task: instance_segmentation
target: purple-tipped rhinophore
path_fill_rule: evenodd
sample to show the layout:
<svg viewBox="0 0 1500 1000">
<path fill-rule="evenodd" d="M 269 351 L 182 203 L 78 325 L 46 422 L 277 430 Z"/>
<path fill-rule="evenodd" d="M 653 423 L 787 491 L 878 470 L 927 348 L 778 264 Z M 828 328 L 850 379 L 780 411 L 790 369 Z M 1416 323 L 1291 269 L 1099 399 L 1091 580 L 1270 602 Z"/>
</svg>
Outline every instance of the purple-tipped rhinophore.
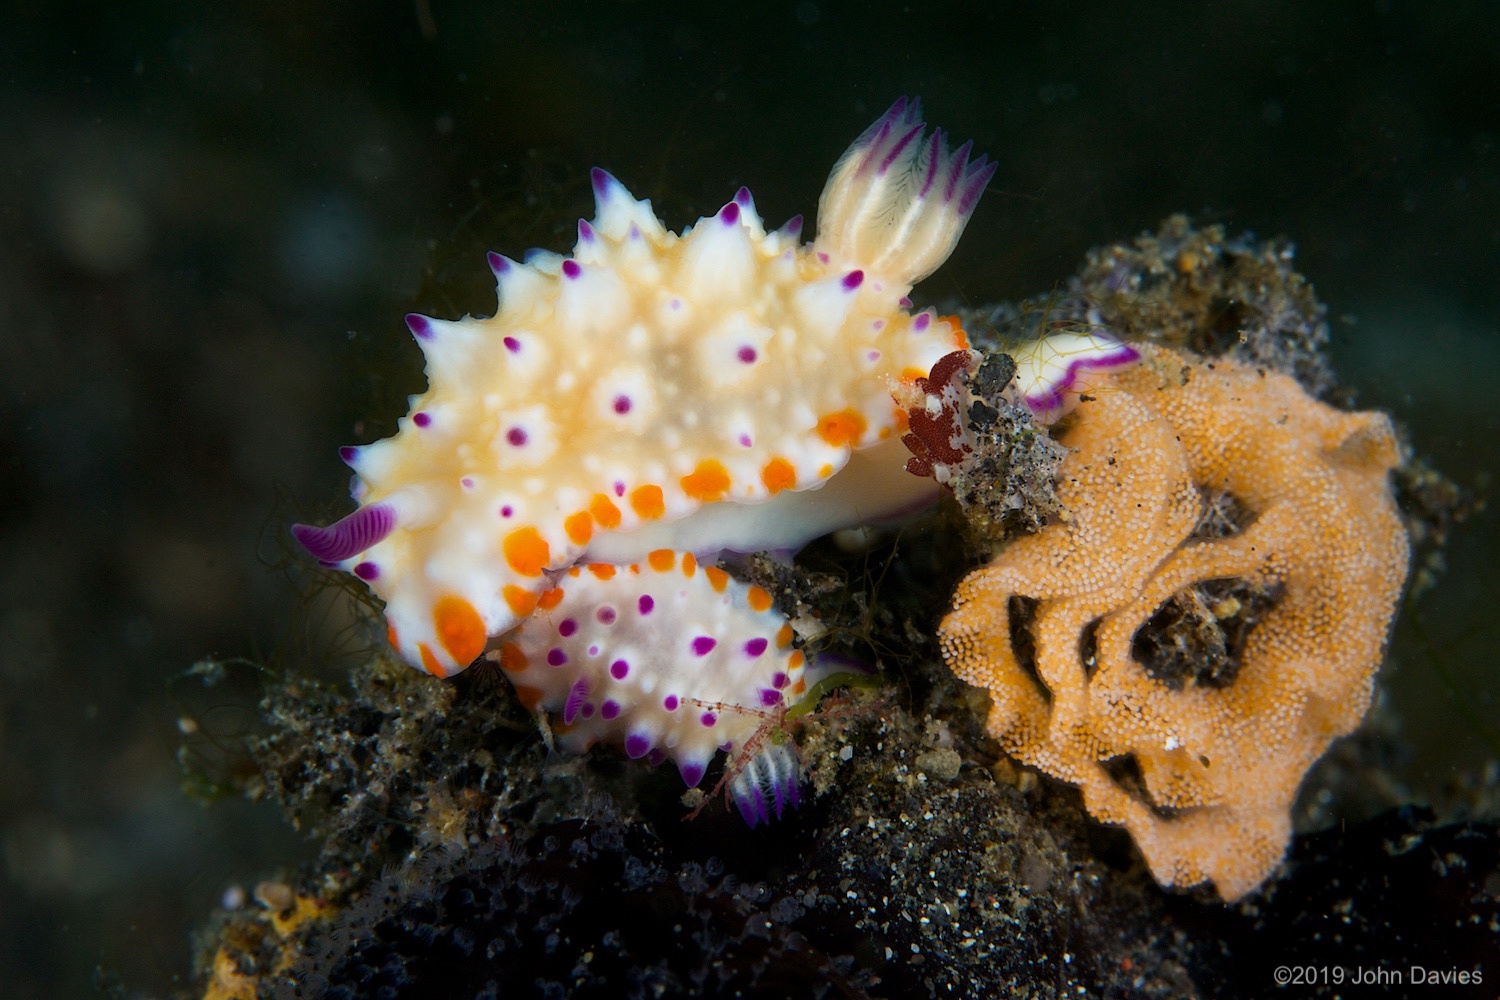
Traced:
<svg viewBox="0 0 1500 1000">
<path fill-rule="evenodd" d="M 563 711 L 563 720 L 565 725 L 572 725 L 587 699 L 590 689 L 589 681 L 581 678 L 572 685 L 566 699 Z"/>
<path fill-rule="evenodd" d="M 362 507 L 331 525 L 322 527 L 295 523 L 291 528 L 292 535 L 313 557 L 326 564 L 338 563 L 366 550 L 384 539 L 396 527 L 395 511 L 388 505 L 377 503 Z"/>
</svg>

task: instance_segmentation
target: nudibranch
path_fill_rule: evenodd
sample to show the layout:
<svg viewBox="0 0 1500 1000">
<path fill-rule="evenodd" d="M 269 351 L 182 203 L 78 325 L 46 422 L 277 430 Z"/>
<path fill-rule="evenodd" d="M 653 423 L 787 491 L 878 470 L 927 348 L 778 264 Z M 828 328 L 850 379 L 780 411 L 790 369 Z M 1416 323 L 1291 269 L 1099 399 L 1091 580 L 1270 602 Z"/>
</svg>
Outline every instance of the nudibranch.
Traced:
<svg viewBox="0 0 1500 1000">
<path fill-rule="evenodd" d="M 791 550 L 830 530 L 897 517 L 935 499 L 937 484 L 905 474 L 905 414 L 892 395 L 967 341 L 957 322 L 911 308 L 908 291 L 949 257 L 996 167 L 965 144 L 950 152 L 941 129 L 928 134 L 917 101 L 902 98 L 857 139 L 834 167 L 819 201 L 817 237 L 803 245 L 800 217 L 767 232 L 748 190 L 677 235 L 607 172 L 594 170 L 595 218 L 581 222 L 571 257 L 536 251 L 522 263 L 492 253 L 500 308 L 493 318 L 446 321 L 413 315 L 406 322 L 424 352 L 428 385 L 391 438 L 340 453 L 355 472 L 356 511 L 329 527 L 296 525 L 292 532 L 316 559 L 357 575 L 384 601 L 391 643 L 409 663 L 443 678 L 485 655 L 498 659 L 528 707 L 553 716 L 553 732 L 565 748 L 620 742 L 632 757 L 675 761 L 688 785 L 697 785 L 716 749 L 743 751 L 769 713 L 796 702 L 814 680 L 766 591 L 733 580 L 711 563 L 719 551 Z M 757 751 L 730 788 L 751 824 L 796 799 L 796 761 L 788 749 Z"/>
<path fill-rule="evenodd" d="M 1090 373 L 1107 373 L 1121 370 L 1138 362 L 1141 356 L 1136 349 L 1099 330 L 1081 333 L 1053 333 L 1026 343 L 1012 352 L 1017 366 L 1013 384 L 1022 402 L 1044 423 L 1052 423 L 1077 406 L 1079 395 L 1087 391 L 1090 383 Z"/>
</svg>

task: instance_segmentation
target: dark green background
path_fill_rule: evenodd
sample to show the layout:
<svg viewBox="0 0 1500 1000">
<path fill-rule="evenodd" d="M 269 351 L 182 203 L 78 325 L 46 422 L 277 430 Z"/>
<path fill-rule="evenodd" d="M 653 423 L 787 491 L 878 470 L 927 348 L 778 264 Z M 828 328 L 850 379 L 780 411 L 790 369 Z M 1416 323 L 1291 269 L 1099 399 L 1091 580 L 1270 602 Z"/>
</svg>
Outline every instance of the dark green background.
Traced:
<svg viewBox="0 0 1500 1000">
<path fill-rule="evenodd" d="M 237 737 L 253 724 L 254 671 L 212 690 L 175 676 L 203 654 L 264 656 L 335 636 L 348 610 L 325 594 L 310 616 L 281 572 L 286 521 L 337 512 L 345 477 L 332 448 L 379 434 L 423 383 L 399 316 L 414 307 L 449 316 L 494 308 L 482 250 L 565 249 L 578 214 L 590 214 L 586 169 L 606 166 L 678 229 L 749 184 L 769 221 L 812 210 L 832 159 L 899 93 L 921 94 L 934 121 L 1001 163 L 956 256 L 919 294 L 981 303 L 1044 291 L 1067 276 L 1090 245 L 1131 235 L 1175 211 L 1297 241 L 1300 265 L 1332 309 L 1337 364 L 1365 405 L 1389 407 L 1444 470 L 1470 484 L 1497 466 L 1496 397 L 1500 390 L 1500 79 L 1493 3 L 841 4 L 338 3 L 31 5 L 5 13 L 0 38 L 0 613 L 0 979 L 8 996 L 76 996 L 99 964 L 140 989 L 166 991 L 188 965 L 188 932 L 232 884 L 252 885 L 305 850 L 270 809 L 226 801 L 205 810 L 178 791 L 178 717 L 195 718 L 194 762 L 233 764 Z M 1409 621 L 1398 634 L 1390 686 L 1414 751 L 1409 777 L 1429 794 L 1494 757 L 1454 706 L 1496 716 L 1496 521 L 1487 515 L 1459 534 L 1447 580 L 1421 603 L 1423 633 L 1454 683 L 1444 687 Z"/>
</svg>

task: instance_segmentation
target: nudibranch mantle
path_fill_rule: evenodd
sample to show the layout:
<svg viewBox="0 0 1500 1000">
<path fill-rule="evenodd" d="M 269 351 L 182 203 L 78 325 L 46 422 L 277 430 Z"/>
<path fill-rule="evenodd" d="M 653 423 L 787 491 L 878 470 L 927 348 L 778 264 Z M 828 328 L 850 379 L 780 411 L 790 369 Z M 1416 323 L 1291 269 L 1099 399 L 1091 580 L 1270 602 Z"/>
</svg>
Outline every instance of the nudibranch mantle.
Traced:
<svg viewBox="0 0 1500 1000">
<path fill-rule="evenodd" d="M 722 550 L 790 549 L 831 530 L 899 515 L 934 499 L 936 484 L 903 473 L 905 416 L 892 392 L 926 374 L 937 359 L 968 344 L 956 321 L 910 310 L 909 290 L 950 255 L 995 167 L 965 145 L 950 153 L 940 129 L 928 136 L 917 101 L 902 98 L 857 139 L 835 166 L 819 202 L 819 233 L 811 244 L 800 243 L 801 218 L 767 232 L 746 188 L 715 213 L 676 235 L 607 172 L 594 170 L 595 218 L 581 222 L 571 257 L 537 251 L 522 263 L 491 254 L 500 305 L 494 318 L 447 321 L 412 315 L 407 324 L 424 352 L 429 384 L 391 438 L 341 452 L 355 473 L 356 512 L 325 528 L 295 525 L 296 538 L 319 560 L 354 573 L 384 600 L 392 643 L 406 661 L 441 677 L 460 671 L 511 633 L 513 650 L 553 627 L 583 564 L 625 568 L 659 550 L 708 556 Z M 572 682 L 536 700 L 537 710 L 564 711 Z M 745 703 L 764 708 L 760 691 L 773 690 L 774 670 L 751 686 Z M 720 598 L 700 573 L 694 592 L 710 603 Z M 618 586 L 635 587 L 641 578 L 625 571 Z"/>
</svg>

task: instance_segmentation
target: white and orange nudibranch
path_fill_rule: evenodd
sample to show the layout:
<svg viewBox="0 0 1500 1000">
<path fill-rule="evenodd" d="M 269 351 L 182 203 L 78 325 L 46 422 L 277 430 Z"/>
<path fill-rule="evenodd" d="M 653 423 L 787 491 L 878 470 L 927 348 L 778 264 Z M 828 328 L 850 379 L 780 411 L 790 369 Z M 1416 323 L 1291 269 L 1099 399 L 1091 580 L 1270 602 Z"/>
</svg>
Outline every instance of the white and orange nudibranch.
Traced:
<svg viewBox="0 0 1500 1000">
<path fill-rule="evenodd" d="M 795 548 L 830 530 L 897 517 L 933 500 L 939 487 L 905 472 L 905 416 L 892 393 L 968 342 L 956 321 L 910 310 L 909 290 L 948 258 L 996 167 L 964 146 L 950 152 L 940 129 L 928 136 L 916 101 L 902 98 L 855 141 L 833 169 L 819 202 L 818 236 L 802 245 L 800 216 L 768 233 L 744 187 L 717 213 L 676 235 L 608 173 L 595 169 L 596 218 L 580 222 L 572 256 L 537 254 L 521 264 L 492 253 L 500 309 L 492 319 L 406 319 L 425 355 L 429 384 L 391 438 L 341 453 L 356 474 L 356 511 L 329 527 L 296 525 L 292 532 L 315 558 L 355 574 L 384 600 L 392 644 L 408 662 L 437 676 L 452 675 L 489 651 L 533 711 L 552 713 L 559 743 L 579 750 L 599 740 L 622 743 L 629 756 L 675 760 L 689 785 L 697 784 L 716 750 L 744 748 L 767 712 L 797 701 L 813 678 L 768 594 L 711 568 L 716 552 Z M 767 742 L 730 787 L 751 824 L 796 799 L 796 764 L 791 750 Z"/>
</svg>

